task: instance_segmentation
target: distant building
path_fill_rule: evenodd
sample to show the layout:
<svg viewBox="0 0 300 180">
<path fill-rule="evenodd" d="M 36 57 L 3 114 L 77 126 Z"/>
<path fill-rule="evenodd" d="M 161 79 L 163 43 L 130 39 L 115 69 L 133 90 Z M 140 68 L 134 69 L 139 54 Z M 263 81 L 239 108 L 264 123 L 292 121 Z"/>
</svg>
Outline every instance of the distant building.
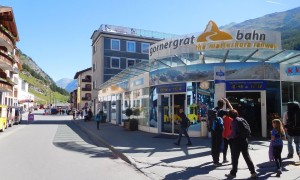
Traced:
<svg viewBox="0 0 300 180">
<path fill-rule="evenodd" d="M 74 77 L 74 79 L 77 79 L 78 81 L 77 97 L 77 101 L 76 108 L 79 109 L 87 108 L 91 108 L 92 98 L 92 94 L 91 96 L 92 89 L 91 85 L 92 81 L 92 68 L 89 68 L 85 69 L 76 73 Z"/>
<path fill-rule="evenodd" d="M 18 106 L 18 100 L 19 72 L 22 67 L 22 64 L 19 58 L 19 52 L 16 46 L 16 42 L 18 42 L 19 38 L 17 28 L 14 17 L 13 11 L 11 7 L 0 6 L 0 104 L 4 104 L 10 106 Z"/>
<path fill-rule="evenodd" d="M 17 96 L 18 102 L 18 106 L 22 107 L 26 110 L 28 110 L 28 108 L 33 107 L 35 104 L 35 96 L 32 94 L 28 92 L 28 83 L 23 80 L 24 79 L 19 78 L 18 83 L 17 89 L 18 93 L 18 98 Z"/>
<path fill-rule="evenodd" d="M 146 30 L 125 27 L 109 25 L 102 24 L 98 30 L 95 30 L 91 37 L 92 41 L 92 62 L 93 90 L 92 94 L 93 104 L 93 111 L 97 111 L 98 97 L 98 92 L 97 88 L 102 84 L 110 79 L 110 78 L 119 73 L 123 70 L 136 64 L 136 63 L 143 62 L 148 63 L 149 59 L 149 55 L 148 54 L 150 45 L 159 41 L 166 38 L 170 38 L 175 36 L 175 35 Z"/>
</svg>

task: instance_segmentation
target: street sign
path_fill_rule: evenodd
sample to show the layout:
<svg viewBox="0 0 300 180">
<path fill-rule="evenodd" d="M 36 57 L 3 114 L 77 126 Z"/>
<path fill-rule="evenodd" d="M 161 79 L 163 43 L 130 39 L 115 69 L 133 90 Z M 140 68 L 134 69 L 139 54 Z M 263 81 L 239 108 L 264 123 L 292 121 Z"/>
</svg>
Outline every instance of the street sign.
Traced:
<svg viewBox="0 0 300 180">
<path fill-rule="evenodd" d="M 28 122 L 30 122 L 34 121 L 34 114 L 28 114 Z"/>
</svg>

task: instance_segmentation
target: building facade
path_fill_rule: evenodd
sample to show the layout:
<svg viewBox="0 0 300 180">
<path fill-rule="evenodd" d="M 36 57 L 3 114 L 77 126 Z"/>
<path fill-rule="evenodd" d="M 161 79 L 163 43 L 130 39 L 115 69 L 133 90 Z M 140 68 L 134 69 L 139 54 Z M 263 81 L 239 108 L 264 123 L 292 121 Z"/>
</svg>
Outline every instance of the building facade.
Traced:
<svg viewBox="0 0 300 180">
<path fill-rule="evenodd" d="M 267 137 L 272 127 L 272 119 L 276 116 L 281 117 L 289 101 L 300 101 L 300 51 L 281 49 L 281 36 L 279 32 L 250 29 L 238 29 L 227 31 L 220 30 L 214 22 L 210 20 L 204 32 L 195 33 L 161 41 L 154 44 L 149 48 L 149 64 L 136 64 L 135 71 L 124 70 L 120 73 L 121 79 L 115 76 L 108 82 L 101 85 L 98 95 L 99 100 L 109 116 L 116 116 L 116 120 L 108 119 L 111 123 L 122 125 L 122 119 L 126 118 L 123 112 L 128 107 L 140 111 L 135 117 L 139 122 L 139 129 L 148 132 L 174 134 L 178 133 L 180 117 L 177 115 L 182 107 L 192 123 L 188 130 L 191 136 L 208 136 L 206 127 L 208 110 L 216 106 L 216 102 L 223 97 L 227 97 L 235 109 L 239 111 L 240 115 L 246 119 L 250 125 L 254 136 Z M 115 115 L 111 105 L 115 97 L 116 101 Z"/>
<path fill-rule="evenodd" d="M 74 77 L 74 79 L 77 79 L 78 83 L 77 95 L 77 99 L 76 101 L 77 103 L 76 108 L 79 110 L 84 109 L 91 108 L 92 100 L 92 68 L 88 68 L 86 69 L 85 69 L 76 73 Z"/>
<path fill-rule="evenodd" d="M 0 6 L 0 100 L 0 104 L 11 106 L 18 106 L 18 99 L 19 93 L 18 89 L 19 77 L 19 72 L 22 67 L 22 64 L 19 58 L 19 52 L 17 48 L 16 44 L 19 40 L 19 37 L 14 17 L 13 11 L 11 7 Z"/>
<path fill-rule="evenodd" d="M 93 33 L 91 38 L 92 40 L 92 60 L 93 92 L 92 96 L 93 102 L 93 111 L 96 112 L 98 103 L 98 87 L 102 84 L 106 82 L 112 77 L 119 73 L 125 69 L 133 66 L 137 63 L 143 62 L 148 63 L 149 59 L 149 53 L 148 49 L 153 43 L 157 42 L 162 39 L 173 37 L 174 35 L 170 34 L 162 33 L 151 31 L 132 28 L 123 27 L 110 25 L 101 25 L 100 28 Z"/>
</svg>

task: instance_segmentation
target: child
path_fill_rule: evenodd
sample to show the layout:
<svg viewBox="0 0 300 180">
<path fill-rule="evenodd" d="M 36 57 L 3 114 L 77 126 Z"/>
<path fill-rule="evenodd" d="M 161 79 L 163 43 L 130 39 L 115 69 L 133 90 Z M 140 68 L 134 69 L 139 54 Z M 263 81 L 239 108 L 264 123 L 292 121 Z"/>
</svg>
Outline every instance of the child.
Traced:
<svg viewBox="0 0 300 180">
<path fill-rule="evenodd" d="M 273 145 L 273 154 L 276 164 L 277 168 L 277 172 L 276 177 L 280 177 L 280 174 L 282 174 L 281 167 L 282 169 L 282 163 L 281 154 L 283 146 L 283 142 L 282 139 L 285 139 L 285 134 L 282 123 L 281 122 L 279 119 L 274 119 L 272 122 L 273 129 L 271 133 L 271 138 Z"/>
</svg>

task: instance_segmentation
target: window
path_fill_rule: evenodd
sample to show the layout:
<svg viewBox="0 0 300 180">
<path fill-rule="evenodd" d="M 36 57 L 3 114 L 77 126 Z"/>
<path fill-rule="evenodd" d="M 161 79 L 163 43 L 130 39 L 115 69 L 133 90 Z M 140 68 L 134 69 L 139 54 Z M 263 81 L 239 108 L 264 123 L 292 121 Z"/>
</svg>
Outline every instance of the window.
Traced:
<svg viewBox="0 0 300 180">
<path fill-rule="evenodd" d="M 127 59 L 127 64 L 126 68 L 131 67 L 129 66 L 134 66 L 135 64 L 135 59 Z"/>
<path fill-rule="evenodd" d="M 120 58 L 115 57 L 111 57 L 111 68 L 120 69 Z"/>
<path fill-rule="evenodd" d="M 127 52 L 136 52 L 136 43 L 132 41 L 127 41 Z"/>
<path fill-rule="evenodd" d="M 141 46 L 141 52 L 147 54 L 149 53 L 149 48 L 150 44 L 148 43 L 142 43 Z"/>
<path fill-rule="evenodd" d="M 121 51 L 120 50 L 120 40 L 115 39 L 111 39 L 111 50 Z"/>
</svg>

